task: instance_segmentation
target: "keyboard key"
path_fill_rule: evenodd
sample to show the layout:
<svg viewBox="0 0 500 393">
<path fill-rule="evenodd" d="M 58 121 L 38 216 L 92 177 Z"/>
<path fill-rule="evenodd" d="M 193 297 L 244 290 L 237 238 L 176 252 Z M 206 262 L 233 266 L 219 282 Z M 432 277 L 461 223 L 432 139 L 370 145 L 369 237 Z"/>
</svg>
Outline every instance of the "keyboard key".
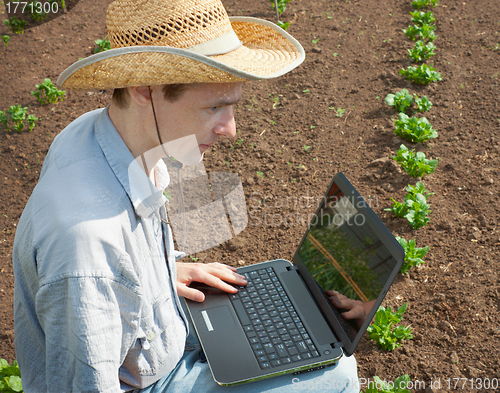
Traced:
<svg viewBox="0 0 500 393">
<path fill-rule="evenodd" d="M 276 352 L 274 347 L 273 344 L 269 343 L 267 343 L 263 345 L 263 347 L 266 353 L 268 354 Z"/>
<path fill-rule="evenodd" d="M 280 358 L 281 357 L 288 357 L 288 353 L 284 345 L 282 344 L 277 344 L 276 347 L 276 351 Z"/>
<path fill-rule="evenodd" d="M 294 346 L 290 346 L 292 347 L 288 347 L 287 349 L 290 355 L 295 355 L 299 354 L 299 350 Z"/>
<path fill-rule="evenodd" d="M 271 360 L 271 365 L 274 367 L 281 365 L 282 365 L 282 362 L 278 359 L 274 360 Z"/>
<path fill-rule="evenodd" d="M 296 362 L 302 360 L 303 360 L 301 355 L 295 355 L 290 358 L 292 358 L 292 362 Z"/>
</svg>

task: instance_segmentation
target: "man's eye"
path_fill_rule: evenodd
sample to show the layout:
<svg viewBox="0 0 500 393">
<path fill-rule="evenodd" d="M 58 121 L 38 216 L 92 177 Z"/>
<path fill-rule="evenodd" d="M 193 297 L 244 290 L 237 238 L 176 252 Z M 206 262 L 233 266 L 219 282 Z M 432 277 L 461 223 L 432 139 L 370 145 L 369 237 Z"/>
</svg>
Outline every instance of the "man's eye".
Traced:
<svg viewBox="0 0 500 393">
<path fill-rule="evenodd" d="M 211 110 L 215 112 L 216 111 L 218 107 L 217 106 L 213 106 L 212 108 L 211 106 Z"/>
</svg>

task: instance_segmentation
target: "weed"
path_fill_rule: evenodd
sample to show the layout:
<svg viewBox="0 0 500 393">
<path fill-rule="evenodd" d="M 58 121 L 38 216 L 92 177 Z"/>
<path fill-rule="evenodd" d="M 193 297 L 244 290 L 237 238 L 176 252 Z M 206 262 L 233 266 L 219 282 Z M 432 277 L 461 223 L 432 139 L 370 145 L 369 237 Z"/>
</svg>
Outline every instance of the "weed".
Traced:
<svg viewBox="0 0 500 393">
<path fill-rule="evenodd" d="M 10 41 L 10 36 L 6 35 L 3 35 L 2 38 L 4 42 L 6 47 L 8 46 L 8 42 Z"/>
</svg>

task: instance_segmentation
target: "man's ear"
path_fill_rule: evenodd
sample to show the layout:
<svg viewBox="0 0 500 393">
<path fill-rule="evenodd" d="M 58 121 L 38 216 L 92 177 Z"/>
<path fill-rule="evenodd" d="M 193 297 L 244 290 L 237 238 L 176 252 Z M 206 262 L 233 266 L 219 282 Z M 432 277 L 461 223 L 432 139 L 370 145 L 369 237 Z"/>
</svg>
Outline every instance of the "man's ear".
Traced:
<svg viewBox="0 0 500 393">
<path fill-rule="evenodd" d="M 131 98 L 137 105 L 142 106 L 149 106 L 150 104 L 150 96 L 149 87 L 145 86 L 140 86 L 138 87 L 129 87 L 128 90 Z"/>
</svg>

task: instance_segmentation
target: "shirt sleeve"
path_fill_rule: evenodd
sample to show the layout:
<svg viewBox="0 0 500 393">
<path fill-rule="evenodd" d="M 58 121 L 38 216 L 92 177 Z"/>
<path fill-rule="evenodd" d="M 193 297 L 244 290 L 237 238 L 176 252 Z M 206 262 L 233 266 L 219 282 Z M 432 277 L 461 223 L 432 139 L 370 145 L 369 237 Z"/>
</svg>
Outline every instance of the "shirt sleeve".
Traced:
<svg viewBox="0 0 500 393">
<path fill-rule="evenodd" d="M 138 328 L 139 298 L 132 289 L 110 277 L 73 276 L 59 279 L 40 288 L 36 300 L 36 305 L 40 323 L 45 335 L 46 355 L 46 387 L 49 392 L 120 392 L 119 368 L 132 344 Z"/>
</svg>

